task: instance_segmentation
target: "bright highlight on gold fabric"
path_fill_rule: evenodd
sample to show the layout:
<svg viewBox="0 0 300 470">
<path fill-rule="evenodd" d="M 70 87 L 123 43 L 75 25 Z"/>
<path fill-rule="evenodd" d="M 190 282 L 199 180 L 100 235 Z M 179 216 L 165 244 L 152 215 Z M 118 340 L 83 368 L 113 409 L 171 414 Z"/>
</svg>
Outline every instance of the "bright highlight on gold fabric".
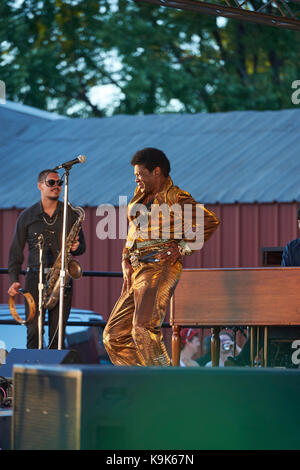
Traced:
<svg viewBox="0 0 300 470">
<path fill-rule="evenodd" d="M 138 225 L 133 223 L 134 217 L 138 217 L 136 208 L 143 203 L 144 194 L 138 188 L 128 207 L 128 216 L 130 224 L 129 231 L 123 254 L 123 259 L 130 260 L 133 270 L 130 290 L 123 290 L 110 316 L 103 334 L 103 342 L 111 360 L 117 366 L 127 365 L 150 366 L 170 366 L 171 362 L 162 339 L 161 326 L 164 320 L 168 304 L 178 282 L 182 269 L 182 260 L 180 254 L 192 254 L 192 249 L 186 247 L 186 238 L 177 239 L 175 234 L 177 222 L 172 216 L 170 227 L 171 231 L 167 240 L 151 236 L 154 232 L 158 234 L 162 232 L 162 217 L 156 218 L 156 223 L 151 224 L 151 220 L 144 232 L 145 236 L 141 238 Z M 194 215 L 194 210 L 199 204 L 192 198 L 190 194 L 173 185 L 172 179 L 168 177 L 163 187 L 153 200 L 153 204 L 166 204 L 170 207 L 176 204 L 180 207 L 189 206 L 193 215 L 190 220 L 191 230 L 197 229 L 197 219 Z M 208 240 L 218 226 L 219 222 L 215 214 L 202 207 L 202 224 L 201 228 L 204 242 Z M 179 250 L 177 261 L 172 264 L 169 259 L 159 259 L 159 254 L 164 250 L 167 254 L 174 242 Z M 183 226 L 183 234 L 186 227 Z"/>
<path fill-rule="evenodd" d="M 132 285 L 130 291 L 122 294 L 114 308 L 104 331 L 103 341 L 112 362 L 116 365 L 169 366 L 171 362 L 162 339 L 161 327 L 169 301 L 179 279 L 183 264 L 179 260 L 173 265 L 161 261 L 157 263 L 142 264 L 134 272 L 132 278 Z"/>
</svg>

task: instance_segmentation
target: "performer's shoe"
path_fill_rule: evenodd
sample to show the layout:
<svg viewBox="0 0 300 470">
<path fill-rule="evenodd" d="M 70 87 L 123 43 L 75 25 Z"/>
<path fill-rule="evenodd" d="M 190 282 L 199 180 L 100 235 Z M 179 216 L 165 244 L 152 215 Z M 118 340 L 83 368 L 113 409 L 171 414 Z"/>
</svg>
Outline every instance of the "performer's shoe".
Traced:
<svg viewBox="0 0 300 470">
<path fill-rule="evenodd" d="M 234 357 L 230 356 L 228 356 L 226 360 L 224 362 L 224 366 L 227 367 L 242 367 L 250 365 L 249 363 L 248 363 L 240 357 L 238 356 Z"/>
</svg>

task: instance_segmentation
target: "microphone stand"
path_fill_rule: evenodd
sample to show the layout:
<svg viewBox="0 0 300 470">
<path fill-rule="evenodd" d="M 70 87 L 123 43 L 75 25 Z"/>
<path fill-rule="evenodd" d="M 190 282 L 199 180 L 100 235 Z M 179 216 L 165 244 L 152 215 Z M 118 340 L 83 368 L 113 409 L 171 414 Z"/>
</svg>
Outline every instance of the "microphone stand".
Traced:
<svg viewBox="0 0 300 470">
<path fill-rule="evenodd" d="M 38 328 L 38 349 L 42 349 L 43 347 L 43 309 L 42 305 L 43 301 L 43 291 L 44 287 L 43 282 L 43 265 L 42 260 L 44 243 L 44 239 L 43 234 L 40 234 L 38 238 L 39 256 L 39 282 L 38 286 L 39 298 L 39 305 Z"/>
<path fill-rule="evenodd" d="M 70 166 L 64 168 L 65 170 L 65 179 L 64 202 L 63 220 L 62 243 L 61 270 L 60 271 L 60 285 L 59 308 L 59 319 L 58 328 L 59 326 L 58 335 L 58 349 L 63 349 L 63 322 L 64 300 L 64 292 L 65 286 L 66 270 L 65 266 L 66 262 L 66 255 L 65 251 L 66 243 L 67 220 L 68 198 L 68 190 L 69 172 L 71 168 L 71 164 Z"/>
</svg>

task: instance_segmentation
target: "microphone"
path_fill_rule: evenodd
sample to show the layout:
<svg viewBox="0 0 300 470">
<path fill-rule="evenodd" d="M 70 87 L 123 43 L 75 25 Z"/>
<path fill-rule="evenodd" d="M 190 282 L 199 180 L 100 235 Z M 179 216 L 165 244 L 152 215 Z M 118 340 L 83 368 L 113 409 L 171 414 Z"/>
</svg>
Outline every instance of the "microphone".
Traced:
<svg viewBox="0 0 300 470">
<path fill-rule="evenodd" d="M 78 157 L 74 159 L 57 166 L 54 168 L 53 169 L 53 170 L 57 170 L 63 168 L 68 168 L 74 165 L 74 164 L 83 163 L 86 161 L 86 156 L 82 155 L 79 155 Z"/>
</svg>

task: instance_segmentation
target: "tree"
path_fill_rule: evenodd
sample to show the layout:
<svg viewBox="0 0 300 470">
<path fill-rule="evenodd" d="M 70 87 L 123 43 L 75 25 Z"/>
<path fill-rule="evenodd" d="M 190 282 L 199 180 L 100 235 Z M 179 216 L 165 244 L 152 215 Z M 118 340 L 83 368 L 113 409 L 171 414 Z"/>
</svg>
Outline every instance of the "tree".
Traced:
<svg viewBox="0 0 300 470">
<path fill-rule="evenodd" d="M 6 82 L 7 98 L 37 107 L 75 116 L 104 116 L 108 111 L 91 102 L 91 91 L 95 86 L 113 84 L 119 92 L 119 101 L 113 104 L 114 113 L 160 113 L 174 111 L 192 113 L 255 109 L 279 109 L 291 107 L 292 82 L 300 78 L 299 33 L 235 20 L 225 20 L 221 27 L 219 20 L 211 16 L 197 14 L 126 0 L 25 0 L 17 7 L 13 1 L 0 3 L 0 35 L 1 79 Z"/>
<path fill-rule="evenodd" d="M 92 104 L 89 95 L 90 89 L 99 83 L 106 84 L 114 80 L 105 64 L 106 54 L 103 54 L 101 37 L 98 37 L 98 30 L 102 28 L 105 20 L 105 12 L 110 9 L 107 1 L 101 1 L 102 17 L 99 8 L 99 2 L 94 0 L 69 1 L 53 0 L 25 0 L 19 7 L 13 6 L 13 2 L 1 5 L 2 38 L 1 45 L 1 55 L 2 59 L 1 76 L 6 83 L 7 98 L 44 109 L 54 109 L 60 113 L 66 113 L 73 109 L 74 115 L 87 115 L 104 116 L 105 112 Z"/>
<path fill-rule="evenodd" d="M 110 20 L 118 31 L 119 37 L 128 38 L 127 42 L 119 40 L 118 50 L 122 56 L 123 72 L 127 79 L 123 92 L 127 98 L 118 107 L 121 112 L 130 112 L 129 103 L 135 108 L 131 112 L 146 111 L 146 103 L 151 103 L 151 112 L 165 111 L 172 98 L 176 98 L 181 104 L 181 111 L 185 112 L 242 110 L 251 109 L 278 109 L 291 107 L 291 82 L 300 77 L 299 62 L 300 56 L 298 32 L 278 29 L 234 20 L 225 21 L 223 27 L 218 27 L 218 21 L 215 17 L 178 11 L 173 9 L 152 7 L 148 4 L 129 5 L 125 0 L 119 0 L 119 10 Z"/>
</svg>

